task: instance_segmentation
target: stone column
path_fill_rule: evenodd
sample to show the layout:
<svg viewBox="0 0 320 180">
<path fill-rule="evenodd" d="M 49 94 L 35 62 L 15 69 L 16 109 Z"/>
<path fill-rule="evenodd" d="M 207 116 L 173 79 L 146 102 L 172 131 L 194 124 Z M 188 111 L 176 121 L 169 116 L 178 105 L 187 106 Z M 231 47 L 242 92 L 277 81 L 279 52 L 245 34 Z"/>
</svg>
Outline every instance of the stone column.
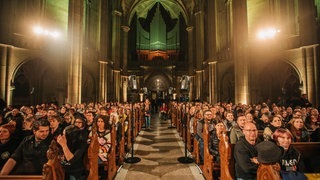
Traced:
<svg viewBox="0 0 320 180">
<path fill-rule="evenodd" d="M 186 29 L 188 33 L 188 75 L 193 75 L 194 67 L 194 57 L 193 50 L 194 52 L 193 44 L 194 46 L 193 37 L 193 29 L 195 29 L 191 26 L 189 27 L 186 28 Z"/>
<path fill-rule="evenodd" d="M 202 74 L 203 76 L 203 72 L 202 70 L 198 70 L 197 72 L 196 70 L 195 84 L 196 88 L 195 86 L 196 92 L 196 99 L 202 100 L 202 85 L 203 79 Z"/>
<path fill-rule="evenodd" d="M 12 74 L 12 76 L 6 72 L 6 82 L 5 87 L 6 85 L 5 92 L 6 90 L 5 100 L 7 103 L 7 105 L 11 105 L 12 103 L 13 90 L 15 89 L 13 82 L 14 81 L 14 77 Z M 12 46 L 7 46 L 7 51 L 6 58 L 7 70 L 8 68 L 10 72 L 10 68 L 12 65 L 10 63 L 14 62 L 14 47 Z"/>
<path fill-rule="evenodd" d="M 82 65 L 82 58 L 83 36 L 83 15 L 84 1 L 71 0 L 69 1 L 68 34 L 68 41 L 70 46 L 69 49 L 69 59 L 70 63 L 69 63 L 68 86 L 68 103 L 74 104 L 75 103 L 81 103 L 81 97 Z"/>
<path fill-rule="evenodd" d="M 195 59 L 196 63 L 196 79 L 195 77 L 196 85 L 195 87 L 196 91 L 196 98 L 200 100 L 203 100 L 202 94 L 202 90 L 203 88 L 202 84 L 203 76 L 202 78 L 203 73 L 203 69 L 204 53 L 204 14 L 201 10 L 195 13 L 195 43 L 197 48 L 195 49 L 196 55 Z"/>
<path fill-rule="evenodd" d="M 194 27 L 192 26 L 190 26 L 186 28 L 186 30 L 188 34 L 188 74 L 190 77 L 189 97 L 190 100 L 194 99 L 193 98 L 193 91 L 194 71 L 195 67 L 194 66 L 195 63 L 194 62 L 195 60 L 193 50 L 194 52 L 194 43 L 193 36 L 194 36 L 193 32 Z"/>
<path fill-rule="evenodd" d="M 108 85 L 107 80 L 107 76 L 108 62 L 104 61 L 99 61 L 99 70 L 100 68 L 99 75 L 99 101 L 107 102 L 108 101 L 107 94 Z"/>
<path fill-rule="evenodd" d="M 5 45 L 1 45 L 0 48 L 0 78 L 0 98 L 3 98 L 1 99 L 6 100 L 6 80 L 7 74 L 6 76 L 7 68 L 7 46 Z"/>
<path fill-rule="evenodd" d="M 316 67 L 317 69 L 316 62 L 316 46 L 312 46 L 310 47 L 306 47 L 306 57 L 305 61 L 306 75 L 306 85 L 305 83 L 306 88 L 306 92 L 308 96 L 309 101 L 314 105 L 318 104 L 317 99 L 318 101 L 318 89 L 317 76 Z"/>
<path fill-rule="evenodd" d="M 235 72 L 235 103 L 242 103 L 247 104 L 249 99 L 248 98 L 249 89 L 248 86 L 248 82 L 249 78 L 248 73 L 248 34 L 247 11 L 247 0 L 238 0 L 236 1 L 232 1 L 233 21 L 233 42 L 232 42 L 234 62 Z"/>
<path fill-rule="evenodd" d="M 217 75 L 216 77 L 217 67 L 217 63 L 216 61 L 214 62 L 209 62 L 208 64 L 209 68 L 208 66 L 209 74 L 209 103 L 212 104 L 217 102 L 217 84 L 216 86 L 217 82 L 216 79 Z"/>
<path fill-rule="evenodd" d="M 114 63 L 114 72 L 113 70 L 114 76 L 114 98 L 118 101 L 120 101 L 121 96 L 120 95 L 121 77 L 120 74 L 120 61 L 121 51 L 120 45 L 121 45 L 120 41 L 120 37 L 121 33 L 120 31 L 121 25 L 120 27 L 122 13 L 118 11 L 114 11 L 113 13 L 112 30 L 112 60 Z"/>
<path fill-rule="evenodd" d="M 122 26 L 123 34 L 123 57 L 122 70 L 124 75 L 127 75 L 127 69 L 128 53 L 128 33 L 130 29 L 130 27 L 126 26 Z"/>
<path fill-rule="evenodd" d="M 127 94 L 128 90 L 128 76 L 122 76 L 122 99 L 123 101 L 121 102 L 128 102 L 127 95 L 128 97 L 128 92 Z"/>
</svg>

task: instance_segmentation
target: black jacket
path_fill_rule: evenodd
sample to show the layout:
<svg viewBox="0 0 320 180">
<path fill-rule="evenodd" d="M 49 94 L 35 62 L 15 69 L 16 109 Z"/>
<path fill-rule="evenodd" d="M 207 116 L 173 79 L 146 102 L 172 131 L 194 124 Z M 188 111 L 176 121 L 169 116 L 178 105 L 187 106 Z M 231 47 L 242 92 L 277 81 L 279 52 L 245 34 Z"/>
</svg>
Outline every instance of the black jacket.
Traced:
<svg viewBox="0 0 320 180">
<path fill-rule="evenodd" d="M 36 142 L 34 137 L 36 136 L 32 135 L 27 137 L 20 143 L 20 144 L 16 150 L 11 157 L 12 158 L 17 162 L 16 166 L 12 174 L 31 175 L 41 175 L 43 166 L 48 160 L 47 157 L 47 151 L 51 142 L 52 138 L 50 135 L 44 140 L 40 142 Z"/>
<path fill-rule="evenodd" d="M 294 165 L 295 167 L 296 165 L 297 171 L 304 172 L 304 164 L 302 160 L 301 153 L 293 147 L 291 146 L 289 146 L 289 148 L 284 154 L 280 162 L 281 170 L 286 171 L 292 171 Z"/>
<path fill-rule="evenodd" d="M 250 158 L 257 157 L 257 152 L 254 146 L 248 143 L 245 137 L 240 137 L 239 141 L 235 144 L 234 153 L 235 163 L 236 177 L 238 178 L 242 178 L 247 180 L 256 179 L 258 165 L 252 162 L 251 162 Z"/>
</svg>

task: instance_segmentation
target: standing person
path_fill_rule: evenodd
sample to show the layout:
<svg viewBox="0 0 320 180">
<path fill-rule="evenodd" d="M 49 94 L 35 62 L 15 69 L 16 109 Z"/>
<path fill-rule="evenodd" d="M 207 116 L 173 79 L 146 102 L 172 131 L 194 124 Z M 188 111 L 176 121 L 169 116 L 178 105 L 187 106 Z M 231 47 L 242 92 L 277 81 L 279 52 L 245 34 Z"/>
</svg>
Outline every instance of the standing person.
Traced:
<svg viewBox="0 0 320 180">
<path fill-rule="evenodd" d="M 86 179 L 86 175 L 85 166 L 83 162 L 84 156 L 87 149 L 87 133 L 78 127 L 74 125 L 69 125 L 71 126 L 68 126 L 64 129 L 63 134 L 58 136 L 57 139 L 58 144 L 62 147 L 63 154 L 60 159 L 65 172 L 65 179 L 68 180 L 84 180 Z"/>
<path fill-rule="evenodd" d="M 246 123 L 244 126 L 243 130 L 244 136 L 240 137 L 240 138 L 235 145 L 234 152 L 235 163 L 236 179 L 239 180 L 252 180 L 256 179 L 258 166 L 257 153 L 257 152 L 255 148 L 256 143 L 257 145 L 258 131 L 255 124 L 251 123 Z"/>
<path fill-rule="evenodd" d="M 149 129 L 150 129 L 151 113 L 150 108 L 148 104 L 146 104 L 144 112 L 145 122 L 145 127 Z"/>
<path fill-rule="evenodd" d="M 49 135 L 49 128 L 50 124 L 47 120 L 43 119 L 42 120 L 38 120 L 33 123 L 33 131 L 34 135 L 28 136 L 21 142 L 16 150 L 6 163 L 2 169 L 0 175 L 16 174 L 25 175 L 41 175 L 43 166 L 48 160 L 46 154 L 52 139 Z M 15 168 L 14 172 L 11 171 Z"/>
</svg>

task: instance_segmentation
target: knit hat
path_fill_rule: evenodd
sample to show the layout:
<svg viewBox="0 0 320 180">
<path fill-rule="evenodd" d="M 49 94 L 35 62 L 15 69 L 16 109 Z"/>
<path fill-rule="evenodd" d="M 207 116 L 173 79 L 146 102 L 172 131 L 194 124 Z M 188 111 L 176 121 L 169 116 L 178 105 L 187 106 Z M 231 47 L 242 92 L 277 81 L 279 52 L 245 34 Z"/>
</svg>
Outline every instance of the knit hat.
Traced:
<svg viewBox="0 0 320 180">
<path fill-rule="evenodd" d="M 2 126 L 0 127 L 7 129 L 9 132 L 11 136 L 14 132 L 15 130 L 16 129 L 14 125 L 12 124 L 7 123 L 7 124 L 0 125 Z"/>
<path fill-rule="evenodd" d="M 273 142 L 269 141 L 264 141 L 256 145 L 256 149 L 258 153 L 258 157 L 257 157 L 259 162 L 262 163 L 274 163 L 279 162 L 283 154 L 284 150 L 284 149 L 280 147 Z"/>
</svg>

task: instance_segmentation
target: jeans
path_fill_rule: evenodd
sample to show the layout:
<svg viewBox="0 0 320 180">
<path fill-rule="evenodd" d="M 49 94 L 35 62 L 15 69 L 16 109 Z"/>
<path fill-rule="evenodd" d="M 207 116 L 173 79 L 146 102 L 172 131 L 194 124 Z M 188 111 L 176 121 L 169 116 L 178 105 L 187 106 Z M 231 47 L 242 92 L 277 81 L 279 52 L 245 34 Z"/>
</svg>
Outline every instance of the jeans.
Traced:
<svg viewBox="0 0 320 180">
<path fill-rule="evenodd" d="M 145 116 L 145 126 L 146 128 L 150 128 L 150 121 L 151 117 L 149 116 Z"/>
</svg>

